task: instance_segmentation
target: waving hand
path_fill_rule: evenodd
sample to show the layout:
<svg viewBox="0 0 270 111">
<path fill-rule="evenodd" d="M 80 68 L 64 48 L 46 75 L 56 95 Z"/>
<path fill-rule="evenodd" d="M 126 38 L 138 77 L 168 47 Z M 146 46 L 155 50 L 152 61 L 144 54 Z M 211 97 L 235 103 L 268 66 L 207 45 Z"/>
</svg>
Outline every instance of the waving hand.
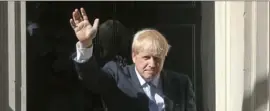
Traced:
<svg viewBox="0 0 270 111">
<path fill-rule="evenodd" d="M 72 14 L 73 19 L 72 17 L 70 20 L 71 27 L 72 27 L 75 33 L 78 40 L 82 43 L 83 47 L 87 47 L 92 45 L 92 39 L 94 39 L 96 35 L 98 27 L 99 21 L 99 19 L 95 19 L 94 22 L 94 23 L 92 26 L 88 19 L 88 17 L 84 9 L 85 8 L 81 8 L 81 10 L 80 8 L 81 14 L 78 9 L 75 9 Z"/>
</svg>

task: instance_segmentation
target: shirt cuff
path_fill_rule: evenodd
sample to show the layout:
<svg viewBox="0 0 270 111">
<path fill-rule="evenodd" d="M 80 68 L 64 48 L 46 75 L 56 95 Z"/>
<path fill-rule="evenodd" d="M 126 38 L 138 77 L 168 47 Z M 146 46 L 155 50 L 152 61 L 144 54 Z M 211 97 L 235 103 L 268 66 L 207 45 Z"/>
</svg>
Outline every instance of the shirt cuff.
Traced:
<svg viewBox="0 0 270 111">
<path fill-rule="evenodd" d="M 88 60 L 92 57 L 93 51 L 93 45 L 89 48 L 83 48 L 81 43 L 79 42 L 77 42 L 76 45 L 76 52 L 77 54 L 75 58 L 74 59 L 76 62 L 81 63 L 82 63 Z"/>
</svg>

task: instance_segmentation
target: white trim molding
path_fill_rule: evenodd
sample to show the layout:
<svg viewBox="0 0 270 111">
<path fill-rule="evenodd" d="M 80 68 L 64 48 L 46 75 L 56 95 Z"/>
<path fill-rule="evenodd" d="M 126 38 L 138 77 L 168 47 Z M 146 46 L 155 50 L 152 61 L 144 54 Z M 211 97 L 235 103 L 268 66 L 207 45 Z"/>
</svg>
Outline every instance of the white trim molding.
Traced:
<svg viewBox="0 0 270 111">
<path fill-rule="evenodd" d="M 244 75 L 245 73 L 244 80 L 244 92 L 242 110 L 245 111 L 254 111 L 255 107 L 255 96 L 253 92 L 254 88 L 254 84 L 256 80 L 256 47 L 257 43 L 256 40 L 257 32 L 256 34 L 257 27 L 256 22 L 257 24 L 257 3 L 256 1 L 252 1 L 250 2 L 245 2 L 245 44 L 244 69 Z"/>
<path fill-rule="evenodd" d="M 250 2 L 245 2 L 245 11 L 246 15 L 245 20 L 245 52 L 244 61 L 245 59 L 244 86 L 243 111 L 269 111 L 269 55 L 269 1 L 261 1 L 259 2 L 255 1 Z"/>
<path fill-rule="evenodd" d="M 242 102 L 243 86 L 243 78 L 244 74 L 243 72 L 244 60 L 243 61 L 244 52 L 244 1 L 216 1 L 215 4 L 215 80 L 216 102 L 216 111 L 241 111 Z"/>
<path fill-rule="evenodd" d="M 226 24 L 226 2 L 224 1 L 216 1 L 215 4 L 215 87 L 216 95 L 215 93 L 216 99 L 216 107 L 215 111 L 227 111 L 226 107 L 227 107 L 226 100 L 227 102 L 226 93 L 226 70 L 225 66 L 226 62 L 226 42 L 225 27 L 224 27 Z"/>
<path fill-rule="evenodd" d="M 25 6 L 25 2 L 17 1 L 8 1 L 7 7 L 8 9 L 8 14 L 7 18 L 8 24 L 8 34 L 7 38 L 8 42 L 8 85 L 6 85 L 8 88 L 8 106 L 6 106 L 9 110 L 14 111 L 26 111 L 26 31 L 25 29 L 26 25 L 25 16 L 26 18 Z"/>
<path fill-rule="evenodd" d="M 248 2 L 240 1 L 216 1 L 215 4 L 215 65 L 216 111 L 269 111 L 269 75 L 268 77 L 269 69 L 269 1 L 262 2 L 252 1 Z"/>
<path fill-rule="evenodd" d="M 21 111 L 27 111 L 27 74 L 26 65 L 27 67 L 26 59 L 26 55 L 27 55 L 26 51 L 27 47 L 26 42 L 27 44 L 26 39 L 27 41 L 26 34 L 26 1 L 20 1 L 20 21 L 21 25 L 20 29 L 21 33 L 21 42 L 20 40 L 21 44 Z"/>
<path fill-rule="evenodd" d="M 15 59 L 16 61 L 15 54 L 16 56 L 15 37 L 15 1 L 9 1 L 8 4 L 8 75 L 9 81 L 8 85 L 9 87 L 9 106 L 12 111 L 16 111 L 16 79 L 15 81 L 16 75 L 16 67 Z"/>
<path fill-rule="evenodd" d="M 256 35 L 255 39 L 256 41 L 256 45 L 253 45 L 254 49 L 255 49 L 254 53 L 256 54 L 254 58 L 256 58 L 254 64 L 252 64 L 255 69 L 253 75 L 255 75 L 253 83 L 251 83 L 254 87 L 253 91 L 254 99 L 254 111 L 269 111 L 268 102 L 269 104 L 269 79 L 268 75 L 269 71 L 269 1 L 259 1 L 261 2 L 257 2 L 256 7 L 256 13 L 255 13 L 257 18 L 255 24 L 256 22 L 256 29 L 253 29 L 256 31 Z"/>
</svg>

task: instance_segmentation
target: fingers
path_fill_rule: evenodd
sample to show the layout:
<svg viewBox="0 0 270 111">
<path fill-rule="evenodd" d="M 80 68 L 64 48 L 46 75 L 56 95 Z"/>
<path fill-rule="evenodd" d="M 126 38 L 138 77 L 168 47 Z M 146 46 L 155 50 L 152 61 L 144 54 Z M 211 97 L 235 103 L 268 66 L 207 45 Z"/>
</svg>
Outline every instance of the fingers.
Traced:
<svg viewBox="0 0 270 111">
<path fill-rule="evenodd" d="M 74 9 L 76 10 L 71 14 L 73 15 L 73 19 L 76 25 L 77 24 L 79 23 L 83 20 L 80 13 L 78 9 Z"/>
<path fill-rule="evenodd" d="M 96 29 L 97 29 L 99 23 L 99 19 L 95 19 L 94 21 L 93 28 Z"/>
<path fill-rule="evenodd" d="M 79 27 L 79 23 L 85 20 L 87 21 L 87 23 L 89 22 L 88 19 L 86 12 L 84 9 L 85 8 L 80 8 L 81 14 L 80 13 L 78 9 L 75 9 L 72 14 L 72 18 L 74 19 L 70 19 L 70 23 L 72 28 L 75 29 L 75 28 L 79 29 L 82 28 L 83 25 L 83 27 L 88 24 L 85 24 L 80 26 Z M 98 28 L 99 20 L 100 19 L 96 19 L 94 20 L 93 29 L 97 29 Z M 91 27 L 92 27 L 90 23 L 89 24 Z"/>
<path fill-rule="evenodd" d="M 83 20 L 88 20 L 87 14 L 86 13 L 84 9 L 85 8 L 81 8 L 81 12 L 82 14 Z"/>
<path fill-rule="evenodd" d="M 75 29 L 76 25 L 73 20 L 74 19 L 70 19 L 70 24 L 73 29 Z"/>
</svg>

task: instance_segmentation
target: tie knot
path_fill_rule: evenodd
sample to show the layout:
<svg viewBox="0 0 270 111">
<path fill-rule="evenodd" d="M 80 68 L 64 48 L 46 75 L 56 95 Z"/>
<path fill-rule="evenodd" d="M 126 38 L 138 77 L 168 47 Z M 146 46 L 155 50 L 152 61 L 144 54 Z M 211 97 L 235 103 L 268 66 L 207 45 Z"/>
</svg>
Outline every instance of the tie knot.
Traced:
<svg viewBox="0 0 270 111">
<path fill-rule="evenodd" d="M 146 83 L 151 87 L 156 88 L 156 87 L 152 82 L 152 81 Z"/>
</svg>

